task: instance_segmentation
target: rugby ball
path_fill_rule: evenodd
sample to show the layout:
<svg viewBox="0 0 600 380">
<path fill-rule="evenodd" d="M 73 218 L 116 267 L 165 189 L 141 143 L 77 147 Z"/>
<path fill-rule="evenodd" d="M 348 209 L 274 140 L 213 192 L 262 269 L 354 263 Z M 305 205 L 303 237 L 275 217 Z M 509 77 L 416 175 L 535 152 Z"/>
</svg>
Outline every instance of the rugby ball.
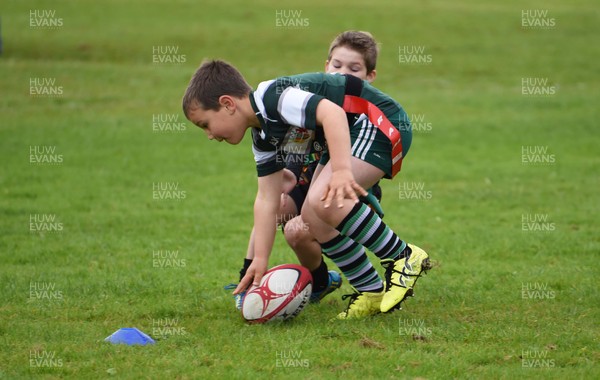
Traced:
<svg viewBox="0 0 600 380">
<path fill-rule="evenodd" d="M 253 286 L 248 289 L 244 298 L 241 309 L 243 317 L 248 323 L 263 323 L 277 321 L 282 321 L 291 319 L 298 315 L 309 301 L 310 296 L 312 292 L 312 277 L 309 270 L 299 265 L 293 264 L 284 264 L 272 268 L 265 273 L 261 281 L 259 286 Z"/>
</svg>

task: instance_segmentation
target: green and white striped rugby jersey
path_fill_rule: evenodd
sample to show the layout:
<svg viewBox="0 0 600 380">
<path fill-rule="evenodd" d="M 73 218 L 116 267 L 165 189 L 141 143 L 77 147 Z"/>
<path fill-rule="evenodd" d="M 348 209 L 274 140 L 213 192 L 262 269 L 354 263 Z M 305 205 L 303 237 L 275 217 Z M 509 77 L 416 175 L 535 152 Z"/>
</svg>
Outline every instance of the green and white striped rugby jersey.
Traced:
<svg viewBox="0 0 600 380">
<path fill-rule="evenodd" d="M 260 129 L 252 128 L 253 151 L 257 167 L 258 176 L 265 176 L 283 169 L 289 164 L 289 160 L 307 160 L 311 154 L 326 151 L 326 143 L 322 128 L 316 125 L 316 108 L 321 99 L 327 99 L 340 106 L 343 104 L 346 88 L 346 77 L 338 74 L 308 73 L 282 77 L 260 83 L 250 95 L 251 104 L 260 122 Z M 392 123 L 399 129 L 406 123 L 410 126 L 407 116 L 399 104 L 387 95 L 363 81 L 363 88 L 360 96 L 379 107 Z"/>
</svg>

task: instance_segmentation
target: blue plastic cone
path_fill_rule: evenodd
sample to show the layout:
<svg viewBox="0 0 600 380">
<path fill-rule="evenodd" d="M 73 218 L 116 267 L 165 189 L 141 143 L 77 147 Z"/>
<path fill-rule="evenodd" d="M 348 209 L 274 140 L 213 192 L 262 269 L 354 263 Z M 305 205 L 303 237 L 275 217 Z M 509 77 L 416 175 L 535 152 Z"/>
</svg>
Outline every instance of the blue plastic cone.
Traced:
<svg viewBox="0 0 600 380">
<path fill-rule="evenodd" d="M 115 344 L 139 345 L 154 344 L 155 342 L 151 337 L 136 328 L 121 328 L 105 339 L 105 341 Z"/>
</svg>

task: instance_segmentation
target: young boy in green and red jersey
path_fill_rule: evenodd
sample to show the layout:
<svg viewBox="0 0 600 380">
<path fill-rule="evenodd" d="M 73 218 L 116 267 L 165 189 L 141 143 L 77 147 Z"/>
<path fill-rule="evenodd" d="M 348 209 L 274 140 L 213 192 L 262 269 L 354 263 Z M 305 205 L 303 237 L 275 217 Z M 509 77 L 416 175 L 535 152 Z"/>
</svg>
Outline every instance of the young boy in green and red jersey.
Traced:
<svg viewBox="0 0 600 380">
<path fill-rule="evenodd" d="M 363 246 L 371 250 L 386 266 L 386 290 L 372 282 L 361 284 L 350 283 L 357 289 L 346 311 L 337 316 L 341 319 L 359 317 L 392 310 L 402 302 L 429 263 L 427 253 L 415 246 L 408 246 L 369 208 L 358 201 L 358 195 L 367 196 L 366 188 L 370 188 L 383 176 L 391 178 L 399 171 L 403 156 L 411 142 L 410 124 L 404 110 L 392 99 L 367 83 L 352 76 L 314 73 L 283 77 L 261 83 L 254 92 L 234 67 L 222 61 L 211 61 L 203 64 L 194 75 L 183 98 L 183 108 L 187 118 L 205 131 L 210 138 L 238 145 L 248 128 L 252 130 L 254 152 L 258 175 L 258 189 L 254 210 L 254 259 L 234 293 L 240 293 L 252 283 L 258 284 L 266 270 L 275 235 L 274 223 L 279 207 L 285 165 L 282 153 L 290 142 L 304 148 L 307 153 L 323 149 L 323 154 L 301 212 L 310 232 L 320 244 L 323 252 L 339 266 L 350 260 L 368 261 Z M 365 114 L 364 120 L 349 127 L 346 113 Z M 301 130 L 311 131 L 302 140 L 296 138 Z M 375 269 L 371 265 L 363 267 L 365 271 L 375 273 Z"/>
</svg>

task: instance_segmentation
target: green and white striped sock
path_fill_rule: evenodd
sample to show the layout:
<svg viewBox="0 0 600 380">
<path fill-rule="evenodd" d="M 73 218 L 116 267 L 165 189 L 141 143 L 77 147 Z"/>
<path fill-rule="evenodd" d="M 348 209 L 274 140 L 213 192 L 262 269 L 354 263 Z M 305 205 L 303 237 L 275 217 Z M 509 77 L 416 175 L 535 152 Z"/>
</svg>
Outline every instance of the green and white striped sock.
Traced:
<svg viewBox="0 0 600 380">
<path fill-rule="evenodd" d="M 337 228 L 342 234 L 361 244 L 372 252 L 381 259 L 398 259 L 406 248 L 406 243 L 399 238 L 382 220 L 377 214 L 366 205 L 362 203 L 357 203 L 346 217 Z"/>
<path fill-rule="evenodd" d="M 337 237 L 321 245 L 323 253 L 335 263 L 343 273 L 354 288 L 360 292 L 379 292 L 383 291 L 383 282 L 379 275 L 369 260 L 363 247 L 347 237 L 339 234 Z"/>
</svg>

